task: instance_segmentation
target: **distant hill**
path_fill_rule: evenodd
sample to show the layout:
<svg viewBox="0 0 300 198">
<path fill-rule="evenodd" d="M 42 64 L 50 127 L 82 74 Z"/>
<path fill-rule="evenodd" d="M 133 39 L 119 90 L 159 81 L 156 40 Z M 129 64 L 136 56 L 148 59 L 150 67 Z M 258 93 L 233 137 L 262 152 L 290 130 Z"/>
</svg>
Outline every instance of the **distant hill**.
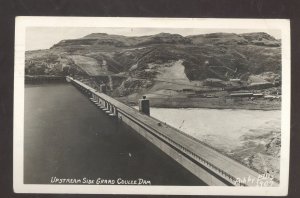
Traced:
<svg viewBox="0 0 300 198">
<path fill-rule="evenodd" d="M 271 76 L 280 77 L 281 71 L 281 41 L 263 32 L 256 33 L 237 34 L 229 33 L 217 33 L 188 36 L 184 37 L 178 34 L 162 33 L 150 36 L 130 37 L 119 35 L 111 35 L 103 33 L 93 33 L 79 39 L 63 40 L 56 44 L 47 50 L 27 51 L 26 54 L 25 72 L 29 75 L 38 75 L 42 74 L 61 75 L 74 74 L 96 76 L 116 74 L 149 80 L 168 77 L 170 81 L 175 80 L 180 80 L 178 76 L 185 78 L 191 83 L 198 81 L 202 81 L 208 78 L 218 78 L 226 81 L 232 78 L 241 78 L 247 81 L 248 77 L 252 75 L 256 76 L 270 74 Z M 165 71 L 173 75 L 164 75 Z M 176 72 L 182 72 L 177 76 Z"/>
</svg>

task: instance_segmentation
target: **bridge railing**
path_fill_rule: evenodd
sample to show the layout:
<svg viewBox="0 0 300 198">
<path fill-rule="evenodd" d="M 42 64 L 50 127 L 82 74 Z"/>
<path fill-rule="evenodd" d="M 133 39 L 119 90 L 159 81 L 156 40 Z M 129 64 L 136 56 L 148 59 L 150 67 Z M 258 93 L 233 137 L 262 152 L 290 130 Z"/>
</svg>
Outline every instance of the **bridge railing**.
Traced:
<svg viewBox="0 0 300 198">
<path fill-rule="evenodd" d="M 233 185 L 247 186 L 245 184 L 237 182 L 237 178 L 236 178 L 228 173 L 217 167 L 203 158 L 181 145 L 174 141 L 170 138 L 150 126 L 145 125 L 147 126 L 143 126 L 149 129 L 147 130 L 153 132 L 155 132 L 154 133 L 166 142 L 167 142 L 173 146 L 174 147 L 175 147 L 183 153 L 187 155 L 199 163 L 203 166 L 209 169 L 220 176 L 225 179 Z M 121 110 L 120 111 L 124 116 L 124 114 L 132 120 L 133 120 L 138 123 L 143 125 L 145 124 L 141 123 L 133 117 L 129 115 Z"/>
<path fill-rule="evenodd" d="M 265 174 L 262 171 L 254 167 L 251 167 L 241 161 L 238 160 L 227 154 L 222 152 L 208 144 L 188 134 L 175 128 L 175 127 L 169 125 L 165 123 L 164 124 L 166 125 L 171 128 L 172 128 L 183 135 L 188 137 L 199 143 L 204 145 L 208 147 L 217 152 L 222 153 L 222 155 L 223 155 L 229 158 L 242 165 L 247 167 L 252 170 L 260 174 Z M 278 183 L 279 183 L 279 180 L 275 178 L 274 177 L 274 181 Z M 158 121 L 161 121 L 153 117 L 152 118 Z"/>
</svg>

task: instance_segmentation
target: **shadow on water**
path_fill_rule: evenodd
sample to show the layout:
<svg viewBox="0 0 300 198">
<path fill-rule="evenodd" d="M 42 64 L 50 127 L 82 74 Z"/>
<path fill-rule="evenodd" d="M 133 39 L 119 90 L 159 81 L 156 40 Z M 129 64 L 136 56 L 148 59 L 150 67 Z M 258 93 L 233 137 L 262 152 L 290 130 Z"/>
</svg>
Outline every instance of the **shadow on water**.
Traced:
<svg viewBox="0 0 300 198">
<path fill-rule="evenodd" d="M 120 178 L 128 180 L 142 179 L 146 180 L 150 180 L 152 185 L 205 185 L 204 183 L 137 133 L 127 127 L 125 127 L 106 115 L 70 84 L 45 84 L 41 85 L 26 85 L 25 90 L 24 160 L 24 183 L 29 184 L 45 184 L 50 183 L 51 177 L 81 179 L 84 177 L 91 179 L 95 179 L 99 178 L 116 180 Z"/>
</svg>

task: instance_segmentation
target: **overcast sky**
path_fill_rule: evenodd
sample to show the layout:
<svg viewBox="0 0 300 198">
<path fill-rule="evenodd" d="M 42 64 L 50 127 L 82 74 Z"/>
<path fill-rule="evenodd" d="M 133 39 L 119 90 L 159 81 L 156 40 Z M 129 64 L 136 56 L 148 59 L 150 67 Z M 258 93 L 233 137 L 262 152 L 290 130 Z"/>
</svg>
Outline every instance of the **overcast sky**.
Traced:
<svg viewBox="0 0 300 198">
<path fill-rule="evenodd" d="M 272 29 L 209 29 L 204 29 L 196 28 L 198 29 L 186 28 L 110 28 L 102 28 L 104 27 L 99 28 L 93 27 L 89 28 L 85 27 L 30 27 L 26 29 L 26 50 L 48 49 L 55 44 L 62 40 L 67 39 L 75 39 L 80 38 L 92 33 L 101 33 L 114 34 L 128 36 L 137 36 L 150 35 L 157 34 L 162 32 L 166 33 L 179 34 L 183 36 L 202 34 L 213 33 L 217 32 L 236 33 L 265 32 L 269 34 L 277 39 L 281 39 L 281 34 L 280 30 Z"/>
</svg>

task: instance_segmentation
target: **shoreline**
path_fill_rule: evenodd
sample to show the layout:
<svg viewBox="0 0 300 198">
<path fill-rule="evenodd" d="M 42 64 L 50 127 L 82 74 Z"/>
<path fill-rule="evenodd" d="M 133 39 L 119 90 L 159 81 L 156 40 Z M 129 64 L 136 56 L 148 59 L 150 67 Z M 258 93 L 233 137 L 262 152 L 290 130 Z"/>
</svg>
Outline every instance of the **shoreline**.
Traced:
<svg viewBox="0 0 300 198">
<path fill-rule="evenodd" d="M 227 101 L 223 99 L 193 98 L 195 99 L 183 98 L 168 98 L 170 99 L 162 98 L 149 98 L 150 102 L 150 107 L 161 108 L 174 108 L 178 109 L 183 108 L 189 108 L 193 109 L 194 108 L 217 109 L 228 109 L 259 110 L 268 111 L 277 110 L 281 110 L 281 100 L 271 101 L 260 99 L 255 101 L 251 101 L 246 100 L 238 101 L 231 100 Z M 115 98 L 129 106 L 138 106 L 138 100 L 130 100 L 126 98 Z"/>
<path fill-rule="evenodd" d="M 269 111 L 274 110 L 281 110 L 281 99 L 273 99 L 273 100 L 261 98 L 253 100 L 249 100 L 249 98 L 229 98 L 224 97 L 214 98 L 199 98 L 177 97 L 147 97 L 150 101 L 150 107 L 161 108 L 195 108 L 218 109 L 234 109 L 257 110 Z M 66 82 L 65 77 L 63 76 L 53 76 L 45 75 L 33 76 L 25 75 L 25 84 L 32 85 L 38 84 L 53 83 L 57 83 Z M 129 98 L 125 97 L 116 97 L 114 98 L 129 106 L 138 106 L 139 97 L 133 97 Z"/>
<path fill-rule="evenodd" d="M 158 106 L 151 106 L 154 108 L 159 108 L 163 109 L 163 108 L 167 109 L 171 108 L 178 109 L 210 109 L 227 110 L 245 110 L 262 111 L 272 111 L 281 110 L 281 108 L 279 107 L 261 109 L 263 108 L 249 108 L 235 107 L 237 108 L 229 107 L 178 107 L 180 108 L 176 107 L 172 107 Z"/>
</svg>

